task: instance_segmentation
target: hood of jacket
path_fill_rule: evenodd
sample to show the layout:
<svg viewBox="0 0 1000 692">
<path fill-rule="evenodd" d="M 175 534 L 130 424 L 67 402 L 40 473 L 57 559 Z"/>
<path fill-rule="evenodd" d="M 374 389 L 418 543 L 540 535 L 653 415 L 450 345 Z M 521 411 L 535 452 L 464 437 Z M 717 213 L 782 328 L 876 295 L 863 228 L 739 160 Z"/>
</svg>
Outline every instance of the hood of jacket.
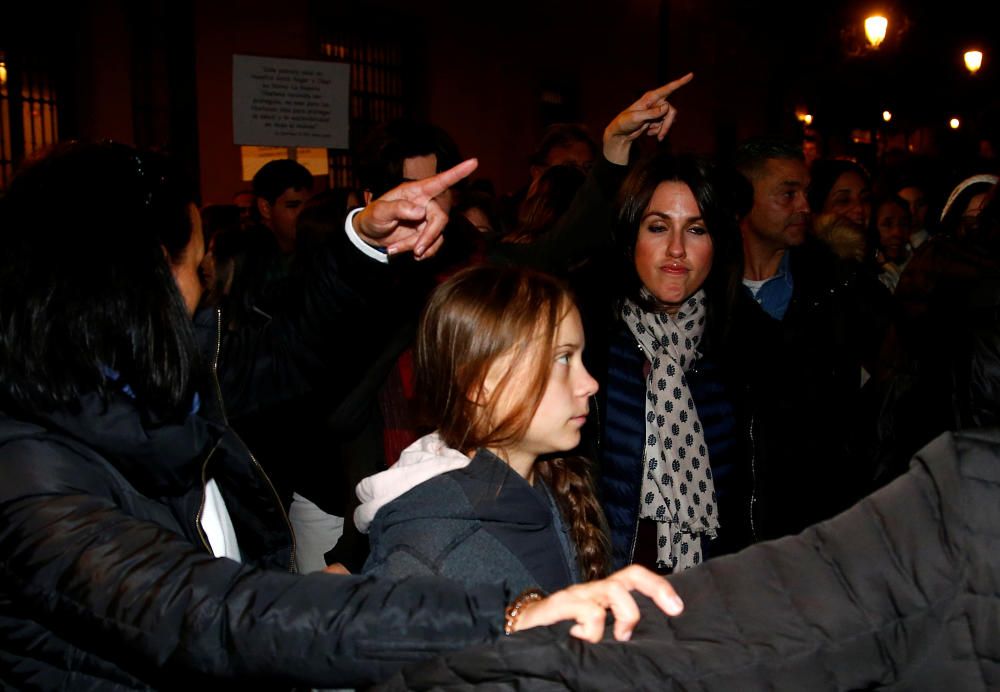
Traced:
<svg viewBox="0 0 1000 692">
<path fill-rule="evenodd" d="M 450 471 L 463 468 L 469 465 L 471 459 L 461 452 L 447 446 L 435 431 L 419 439 L 402 452 L 399 460 L 389 469 L 363 479 L 356 487 L 356 495 L 361 503 L 353 515 L 357 529 L 366 534 L 374 518 L 380 508 L 427 480 Z"/>
<path fill-rule="evenodd" d="M 137 494 L 168 507 L 178 523 L 170 526 L 197 544 L 201 542 L 194 518 L 200 515 L 205 478 L 216 478 L 225 498 L 227 510 L 237 531 L 245 561 L 287 570 L 290 557 L 291 531 L 269 479 L 235 435 L 225 426 L 194 411 L 182 420 L 163 423 L 149 422 L 129 396 L 118 392 L 106 406 L 96 394 L 80 397 L 78 410 L 63 409 L 14 418 L 0 414 L 0 444 L 21 439 L 51 441 L 75 448 L 84 456 L 98 455 L 102 462 L 114 468 Z"/>
<path fill-rule="evenodd" d="M 76 441 L 100 454 L 121 472 L 137 490 L 151 497 L 177 495 L 200 483 L 200 465 L 222 438 L 225 428 L 193 413 L 180 421 L 159 424 L 146 419 L 133 400 L 123 393 L 118 393 L 105 405 L 97 394 L 84 395 L 79 400 L 79 409 L 36 412 L 27 421 L 7 418 L 0 425 L 0 443 L 19 438 L 41 437 L 54 432 Z"/>
</svg>

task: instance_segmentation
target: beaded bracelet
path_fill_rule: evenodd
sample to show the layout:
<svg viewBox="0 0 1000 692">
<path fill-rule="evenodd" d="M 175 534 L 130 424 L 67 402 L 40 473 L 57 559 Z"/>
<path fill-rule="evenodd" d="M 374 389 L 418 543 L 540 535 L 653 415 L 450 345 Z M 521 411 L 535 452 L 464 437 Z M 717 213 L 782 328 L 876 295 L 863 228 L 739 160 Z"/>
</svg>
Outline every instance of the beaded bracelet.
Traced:
<svg viewBox="0 0 1000 692">
<path fill-rule="evenodd" d="M 505 616 L 504 633 L 508 636 L 514 632 L 515 625 L 524 608 L 527 604 L 541 600 L 545 598 L 544 592 L 537 588 L 532 587 L 525 590 L 515 598 L 513 602 L 505 608 Z"/>
</svg>

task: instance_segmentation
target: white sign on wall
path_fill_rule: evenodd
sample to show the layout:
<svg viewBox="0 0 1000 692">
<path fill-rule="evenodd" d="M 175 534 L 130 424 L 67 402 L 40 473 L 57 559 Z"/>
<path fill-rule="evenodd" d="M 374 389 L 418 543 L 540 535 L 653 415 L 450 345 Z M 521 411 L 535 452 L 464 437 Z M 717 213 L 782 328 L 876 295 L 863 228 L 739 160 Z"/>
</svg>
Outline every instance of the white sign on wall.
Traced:
<svg viewBox="0 0 1000 692">
<path fill-rule="evenodd" d="M 234 144 L 294 147 L 348 148 L 349 96 L 350 66 L 342 63 L 233 55 L 233 118 Z"/>
</svg>

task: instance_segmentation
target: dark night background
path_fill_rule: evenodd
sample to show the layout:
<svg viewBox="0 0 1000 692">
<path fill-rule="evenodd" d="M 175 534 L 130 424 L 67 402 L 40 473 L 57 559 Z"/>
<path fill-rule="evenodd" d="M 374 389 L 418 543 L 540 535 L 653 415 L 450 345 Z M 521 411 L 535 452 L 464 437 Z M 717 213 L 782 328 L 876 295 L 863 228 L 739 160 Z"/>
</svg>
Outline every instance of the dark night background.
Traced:
<svg viewBox="0 0 1000 692">
<path fill-rule="evenodd" d="M 722 154 L 744 137 L 764 132 L 803 134 L 794 112 L 805 109 L 815 117 L 811 130 L 825 155 L 850 155 L 872 165 L 901 151 L 946 162 L 949 169 L 985 165 L 998 136 L 997 28 L 981 2 L 731 2 L 724 0 L 527 1 L 480 4 L 443 0 L 282 1 L 95 0 L 68 5 L 10 2 L 0 26 L 0 46 L 8 72 L 8 104 L 16 122 L 21 111 L 16 86 L 32 75 L 45 73 L 58 108 L 58 137 L 106 137 L 175 151 L 199 177 L 205 202 L 224 202 L 240 186 L 239 148 L 232 144 L 230 74 L 232 53 L 311 59 L 337 59 L 338 52 L 363 57 L 367 46 L 390 46 L 399 83 L 388 110 L 373 109 L 355 84 L 354 141 L 384 115 L 408 114 L 429 119 L 450 131 L 465 154 L 481 157 L 480 176 L 492 178 L 500 191 L 518 187 L 526 176 L 526 158 L 547 122 L 581 120 L 597 135 L 611 117 L 648 88 L 693 69 L 697 79 L 673 100 L 682 113 L 669 142 L 673 149 Z M 887 39 L 877 51 L 867 48 L 862 25 L 865 16 L 877 11 L 890 18 Z M 28 151 L 20 142 L 24 123 L 10 122 L 11 141 L 3 156 L 12 168 Z M 984 67 L 974 77 L 963 68 L 962 52 L 972 46 L 985 51 Z M 953 115 L 962 119 L 962 128 L 951 132 L 946 123 Z M 894 114 L 889 124 L 880 119 L 885 108 Z"/>
</svg>

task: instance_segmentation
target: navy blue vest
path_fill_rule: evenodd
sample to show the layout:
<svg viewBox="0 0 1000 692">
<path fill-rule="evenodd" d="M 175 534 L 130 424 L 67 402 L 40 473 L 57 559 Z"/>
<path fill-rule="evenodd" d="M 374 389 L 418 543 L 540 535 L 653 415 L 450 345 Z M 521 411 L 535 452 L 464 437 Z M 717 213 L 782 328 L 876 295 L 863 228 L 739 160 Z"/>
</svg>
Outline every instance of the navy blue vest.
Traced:
<svg viewBox="0 0 1000 692">
<path fill-rule="evenodd" d="M 645 356 L 626 326 L 620 322 L 609 343 L 608 374 L 606 382 L 606 403 L 603 421 L 599 491 L 611 534 L 614 569 L 622 567 L 632 562 L 633 544 L 637 529 L 641 482 L 643 445 L 645 434 Z M 721 367 L 710 359 L 703 359 L 685 373 L 703 428 L 717 495 L 720 526 L 717 539 L 703 542 L 703 553 L 706 558 L 738 550 L 752 542 L 750 535 L 749 498 L 752 480 L 749 476 L 749 462 L 735 413 L 732 396 L 726 384 Z"/>
</svg>

